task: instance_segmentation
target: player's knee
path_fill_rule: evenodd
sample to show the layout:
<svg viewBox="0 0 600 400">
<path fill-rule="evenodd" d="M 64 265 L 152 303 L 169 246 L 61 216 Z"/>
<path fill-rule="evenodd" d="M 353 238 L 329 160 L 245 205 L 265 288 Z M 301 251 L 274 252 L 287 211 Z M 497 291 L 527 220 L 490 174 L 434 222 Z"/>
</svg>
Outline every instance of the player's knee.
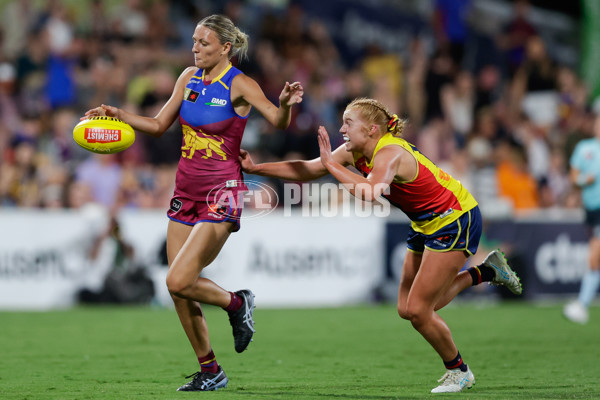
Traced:
<svg viewBox="0 0 600 400">
<path fill-rule="evenodd" d="M 406 307 L 406 308 L 402 317 L 405 319 L 410 321 L 414 327 L 418 329 L 419 327 L 425 325 L 428 320 L 430 316 L 430 313 L 426 313 L 423 309 L 419 308 L 411 307 Z"/>
<path fill-rule="evenodd" d="M 182 306 L 186 305 L 188 301 L 186 298 L 182 297 L 179 296 L 173 293 L 170 293 L 171 298 L 175 307 Z"/>
<path fill-rule="evenodd" d="M 169 293 L 173 296 L 178 296 L 185 295 L 186 290 L 191 286 L 191 283 L 187 280 L 175 274 L 168 274 L 166 281 L 167 286 Z"/>
<path fill-rule="evenodd" d="M 406 305 L 402 304 L 403 305 L 399 304 L 397 306 L 397 310 L 398 314 L 402 319 L 409 320 L 409 315 L 407 312 Z"/>
</svg>

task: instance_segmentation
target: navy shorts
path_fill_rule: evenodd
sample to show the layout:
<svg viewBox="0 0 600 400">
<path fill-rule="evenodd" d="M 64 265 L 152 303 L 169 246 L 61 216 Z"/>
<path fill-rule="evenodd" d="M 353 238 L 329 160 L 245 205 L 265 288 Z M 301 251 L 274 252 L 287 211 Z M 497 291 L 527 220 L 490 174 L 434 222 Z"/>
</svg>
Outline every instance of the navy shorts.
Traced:
<svg viewBox="0 0 600 400">
<path fill-rule="evenodd" d="M 233 232 L 239 231 L 243 203 L 241 200 L 242 193 L 240 192 L 236 195 L 232 194 L 224 197 L 217 203 L 212 203 L 205 201 L 192 200 L 184 197 L 176 196 L 171 199 L 170 208 L 167 212 L 169 219 L 188 225 L 194 225 L 203 222 L 217 223 L 224 222 L 234 222 L 235 226 Z"/>
<path fill-rule="evenodd" d="M 429 235 L 419 233 L 410 228 L 407 241 L 407 246 L 410 251 L 417 253 L 423 253 L 425 249 L 438 252 L 445 252 L 453 250 L 461 250 L 466 251 L 471 255 L 476 254 L 482 231 L 482 217 L 478 206 L 477 206 L 465 213 L 455 221 L 433 233 Z"/>
<path fill-rule="evenodd" d="M 590 229 L 592 235 L 600 238 L 600 209 L 593 210 L 586 210 L 585 215 L 585 223 Z"/>
</svg>

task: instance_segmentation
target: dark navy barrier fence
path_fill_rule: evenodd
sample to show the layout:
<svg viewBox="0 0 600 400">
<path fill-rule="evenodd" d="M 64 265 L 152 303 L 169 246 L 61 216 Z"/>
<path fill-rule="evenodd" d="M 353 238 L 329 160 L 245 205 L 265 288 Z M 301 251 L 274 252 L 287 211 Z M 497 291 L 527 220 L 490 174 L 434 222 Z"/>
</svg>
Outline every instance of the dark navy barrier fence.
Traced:
<svg viewBox="0 0 600 400">
<path fill-rule="evenodd" d="M 587 269 L 588 263 L 587 230 L 581 222 L 518 222 L 502 221 L 500 222 L 487 222 L 484 226 L 485 242 L 495 242 L 506 254 L 511 265 L 520 276 L 524 287 L 523 299 L 535 299 L 550 295 L 574 294 L 578 291 L 581 278 Z M 385 274 L 388 279 L 398 282 L 406 248 L 406 240 L 409 224 L 405 223 L 388 222 L 386 226 Z M 509 293 L 501 292 L 501 294 L 511 297 Z"/>
</svg>

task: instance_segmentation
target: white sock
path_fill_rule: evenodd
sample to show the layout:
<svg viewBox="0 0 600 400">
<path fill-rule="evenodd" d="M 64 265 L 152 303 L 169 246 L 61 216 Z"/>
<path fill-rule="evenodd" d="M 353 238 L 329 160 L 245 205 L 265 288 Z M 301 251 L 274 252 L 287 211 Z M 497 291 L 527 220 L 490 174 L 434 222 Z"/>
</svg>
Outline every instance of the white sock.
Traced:
<svg viewBox="0 0 600 400">
<path fill-rule="evenodd" d="M 600 270 L 589 270 L 583 278 L 580 289 L 578 300 L 582 304 L 587 308 L 590 304 L 594 298 L 600 284 Z"/>
</svg>

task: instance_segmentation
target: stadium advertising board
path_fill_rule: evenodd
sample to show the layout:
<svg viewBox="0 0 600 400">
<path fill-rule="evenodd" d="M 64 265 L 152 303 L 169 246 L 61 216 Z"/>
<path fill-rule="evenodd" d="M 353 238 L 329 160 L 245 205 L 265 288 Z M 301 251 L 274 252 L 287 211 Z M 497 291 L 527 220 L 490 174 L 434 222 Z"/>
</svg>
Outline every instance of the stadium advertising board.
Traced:
<svg viewBox="0 0 600 400">
<path fill-rule="evenodd" d="M 220 255 L 202 274 L 228 289 L 251 288 L 257 296 L 257 303 L 262 307 L 303 307 L 334 306 L 369 301 L 375 297 L 394 301 L 406 247 L 407 222 L 392 222 L 374 215 L 363 217 L 338 215 L 333 217 L 305 216 L 301 209 L 294 212 L 279 209 L 261 218 L 242 219 L 242 230 L 231 235 Z M 97 236 L 106 229 L 106 216 L 97 210 L 87 209 L 79 212 L 71 211 L 48 212 L 21 210 L 0 213 L 0 309 L 48 309 L 72 306 L 75 302 L 76 293 L 82 288 L 97 289 L 112 266 L 110 254 L 90 261 L 89 252 Z M 488 241 L 497 241 L 506 252 L 510 263 L 523 279 L 525 298 L 534 299 L 549 295 L 574 294 L 587 267 L 588 252 L 584 225 L 578 222 L 488 222 L 485 230 Z M 123 236 L 135 249 L 136 263 L 148 267 L 154 279 L 158 303 L 170 306 L 171 301 L 165 285 L 166 268 L 159 257 L 165 242 L 167 219 L 163 211 L 143 211 L 126 210 L 119 215 Z"/>
<path fill-rule="evenodd" d="M 85 254 L 93 239 L 93 229 L 79 213 L 27 211 L 0 212 L 1 227 L 0 234 L 0 309 L 45 309 L 69 306 L 72 302 L 74 289 L 86 283 L 84 282 L 96 272 L 91 270 Z"/>
<path fill-rule="evenodd" d="M 548 295 L 578 292 L 580 282 L 588 266 L 588 253 L 586 229 L 582 222 L 495 222 L 488 225 L 486 229 L 489 238 L 508 244 L 507 248 L 510 249 L 509 260 L 517 272 L 521 275 L 524 288 L 524 294 L 529 298 L 533 298 Z"/>
<path fill-rule="evenodd" d="M 374 286 L 381 281 L 383 245 L 382 219 L 375 217 L 365 218 L 340 216 L 329 218 L 307 217 L 294 213 L 284 216 L 282 211 L 276 211 L 261 218 L 242 220 L 242 231 L 232 234 L 218 258 L 202 273 L 225 288 L 232 290 L 251 288 L 257 296 L 257 304 L 262 307 L 315 306 L 331 306 L 369 301 Z M 0 213 L 2 228 L 0 232 L 0 309 L 47 309 L 65 307 L 75 304 L 76 295 L 81 288 L 98 289 L 112 266 L 110 248 L 101 249 L 101 256 L 93 261 L 89 255 L 97 237 L 107 230 L 107 215 L 98 209 L 88 209 L 81 212 L 40 212 L 20 210 Z M 171 307 L 171 301 L 165 283 L 167 267 L 160 264 L 159 255 L 164 244 L 168 219 L 163 211 L 145 211 L 125 210 L 118 217 L 123 237 L 134 249 L 136 263 L 148 267 L 154 279 L 158 302 Z"/>
<path fill-rule="evenodd" d="M 326 218 L 302 217 L 300 213 L 286 217 L 279 213 L 273 213 L 264 218 L 242 221 L 242 232 L 231 235 L 225 248 L 210 267 L 205 270 L 205 276 L 229 288 L 235 289 L 250 288 L 255 292 L 257 305 L 282 307 L 297 306 L 332 306 L 362 302 L 370 300 L 373 289 L 382 279 L 383 228 L 381 218 L 338 217 Z"/>
</svg>

